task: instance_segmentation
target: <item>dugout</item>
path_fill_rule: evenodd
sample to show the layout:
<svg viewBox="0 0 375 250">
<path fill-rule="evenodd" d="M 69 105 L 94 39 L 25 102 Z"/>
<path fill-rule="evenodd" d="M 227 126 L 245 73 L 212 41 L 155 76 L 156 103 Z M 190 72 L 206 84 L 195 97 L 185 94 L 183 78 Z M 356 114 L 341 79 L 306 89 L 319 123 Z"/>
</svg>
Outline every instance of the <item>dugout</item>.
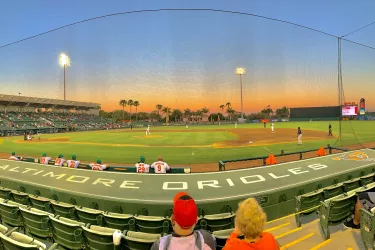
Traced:
<svg viewBox="0 0 375 250">
<path fill-rule="evenodd" d="M 290 119 L 291 121 L 312 120 L 339 120 L 340 118 L 341 113 L 340 106 L 327 106 L 323 107 L 306 107 L 290 108 Z"/>
</svg>

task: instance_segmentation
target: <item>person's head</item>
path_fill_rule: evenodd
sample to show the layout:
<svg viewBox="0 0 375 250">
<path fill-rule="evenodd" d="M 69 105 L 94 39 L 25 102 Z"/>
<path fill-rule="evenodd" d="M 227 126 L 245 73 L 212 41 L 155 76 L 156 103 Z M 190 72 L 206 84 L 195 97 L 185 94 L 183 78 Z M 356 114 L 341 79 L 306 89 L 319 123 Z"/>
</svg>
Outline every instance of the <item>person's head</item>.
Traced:
<svg viewBox="0 0 375 250">
<path fill-rule="evenodd" d="M 179 235 L 189 235 L 193 232 L 196 225 L 198 221 L 198 210 L 196 204 L 194 200 L 188 193 L 184 192 L 179 192 L 174 198 L 173 204 L 174 204 L 173 210 L 173 214 L 171 217 L 172 226 L 175 233 Z"/>
<path fill-rule="evenodd" d="M 42 157 L 46 157 L 47 155 L 48 154 L 44 153 L 43 152 Z"/>
<path fill-rule="evenodd" d="M 12 156 L 15 156 L 15 152 L 12 152 Z"/>
<path fill-rule="evenodd" d="M 101 164 L 101 159 L 97 159 L 96 162 L 97 164 Z"/>
<path fill-rule="evenodd" d="M 298 130 L 300 130 L 300 127 L 298 127 Z"/>
<path fill-rule="evenodd" d="M 245 238 L 250 239 L 254 239 L 262 234 L 267 217 L 260 205 L 258 203 L 256 199 L 252 198 L 248 198 L 248 199 L 239 203 L 238 209 L 236 213 L 235 222 L 237 227 L 241 232 Z"/>
<path fill-rule="evenodd" d="M 72 156 L 72 160 L 76 160 L 76 155 L 74 153 Z"/>
<path fill-rule="evenodd" d="M 63 154 L 60 154 L 59 153 L 58 158 L 63 158 Z"/>
<path fill-rule="evenodd" d="M 158 156 L 158 161 L 163 161 L 163 157 L 162 156 Z"/>
<path fill-rule="evenodd" d="M 140 156 L 140 162 L 143 163 L 145 162 L 145 157 L 144 156 Z"/>
</svg>

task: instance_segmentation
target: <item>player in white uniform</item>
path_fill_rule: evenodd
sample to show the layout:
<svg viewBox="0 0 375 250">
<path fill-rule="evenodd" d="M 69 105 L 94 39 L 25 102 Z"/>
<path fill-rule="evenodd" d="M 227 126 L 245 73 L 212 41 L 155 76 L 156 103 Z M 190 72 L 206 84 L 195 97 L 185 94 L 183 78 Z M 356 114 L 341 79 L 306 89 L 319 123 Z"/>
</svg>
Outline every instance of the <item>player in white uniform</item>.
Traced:
<svg viewBox="0 0 375 250">
<path fill-rule="evenodd" d="M 70 168 L 77 168 L 79 166 L 80 162 L 81 161 L 76 160 L 76 155 L 72 155 L 72 160 L 67 160 L 67 166 Z"/>
<path fill-rule="evenodd" d="M 143 156 L 140 157 L 140 163 L 139 161 L 136 165 L 135 163 L 137 173 L 149 173 L 149 169 L 150 167 L 149 165 L 144 163 L 145 161 L 145 157 Z"/>
<path fill-rule="evenodd" d="M 59 153 L 58 158 L 55 159 L 55 164 L 53 165 L 58 166 L 62 166 L 64 164 L 65 160 L 63 157 L 64 157 L 61 153 L 60 155 Z"/>
<path fill-rule="evenodd" d="M 91 163 L 90 166 L 92 169 L 93 170 L 97 170 L 102 171 L 106 169 L 107 167 L 104 163 L 103 165 L 100 159 L 97 159 L 96 163 Z"/>
<path fill-rule="evenodd" d="M 237 121 L 235 124 L 235 128 L 237 128 Z"/>
<path fill-rule="evenodd" d="M 12 154 L 9 159 L 9 160 L 13 160 L 18 161 L 21 159 L 15 155 L 15 152 L 12 152 Z"/>
<path fill-rule="evenodd" d="M 146 130 L 146 135 L 150 135 L 150 126 L 149 124 Z"/>
<path fill-rule="evenodd" d="M 167 173 L 168 170 L 170 170 L 170 168 L 167 163 L 163 162 L 163 158 L 164 157 L 160 156 L 158 157 L 158 161 L 153 163 L 151 166 L 151 168 L 153 168 L 155 173 Z"/>
<path fill-rule="evenodd" d="M 48 164 L 48 163 L 51 159 L 51 157 L 47 157 L 46 153 L 43 153 L 42 158 L 40 158 L 40 163 L 43 164 Z"/>
<path fill-rule="evenodd" d="M 274 123 L 271 124 L 271 130 L 273 134 L 274 132 Z"/>
</svg>

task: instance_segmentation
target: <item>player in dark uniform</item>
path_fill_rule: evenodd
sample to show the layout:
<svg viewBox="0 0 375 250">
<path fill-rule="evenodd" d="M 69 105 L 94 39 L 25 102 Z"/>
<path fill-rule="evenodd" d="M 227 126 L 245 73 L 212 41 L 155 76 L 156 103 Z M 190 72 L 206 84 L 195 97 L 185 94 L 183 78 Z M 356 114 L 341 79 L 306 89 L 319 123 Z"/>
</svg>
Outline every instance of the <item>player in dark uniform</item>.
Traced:
<svg viewBox="0 0 375 250">
<path fill-rule="evenodd" d="M 266 122 L 264 122 L 264 128 L 266 128 Z"/>
<path fill-rule="evenodd" d="M 332 127 L 330 123 L 329 124 L 329 135 L 327 136 L 333 136 L 332 133 Z"/>
<path fill-rule="evenodd" d="M 297 136 L 298 141 L 298 145 L 302 145 L 302 132 L 300 128 L 301 127 L 298 127 Z"/>
</svg>

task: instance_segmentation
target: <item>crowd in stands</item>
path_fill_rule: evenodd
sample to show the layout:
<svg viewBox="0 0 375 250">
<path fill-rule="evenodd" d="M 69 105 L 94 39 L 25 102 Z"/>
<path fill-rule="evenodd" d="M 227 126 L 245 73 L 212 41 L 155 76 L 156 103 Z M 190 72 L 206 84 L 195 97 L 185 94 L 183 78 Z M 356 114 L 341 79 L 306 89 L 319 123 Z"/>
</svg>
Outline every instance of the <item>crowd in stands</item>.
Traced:
<svg viewBox="0 0 375 250">
<path fill-rule="evenodd" d="M 65 129 L 68 127 L 76 131 L 98 130 L 111 128 L 113 125 L 111 121 L 107 119 L 102 118 L 98 116 L 94 115 L 71 113 L 54 113 L 50 112 L 36 113 L 32 113 L 0 112 L 0 130 L 25 130 L 48 129 Z"/>
</svg>

